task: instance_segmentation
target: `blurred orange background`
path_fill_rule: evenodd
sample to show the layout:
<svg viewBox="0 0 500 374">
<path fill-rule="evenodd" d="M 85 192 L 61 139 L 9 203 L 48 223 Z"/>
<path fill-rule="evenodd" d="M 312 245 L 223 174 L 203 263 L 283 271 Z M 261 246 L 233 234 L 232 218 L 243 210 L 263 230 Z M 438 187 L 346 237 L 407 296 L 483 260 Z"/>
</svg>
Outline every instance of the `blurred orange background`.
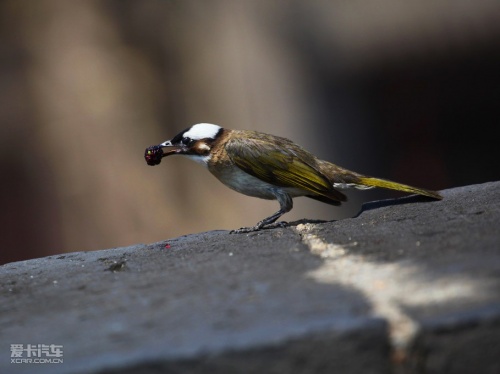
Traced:
<svg viewBox="0 0 500 374">
<path fill-rule="evenodd" d="M 208 122 L 231 128 L 260 130 L 289 138 L 321 157 L 358 172 L 434 189 L 499 180 L 498 155 L 499 91 L 500 3 L 496 1 L 434 1 L 402 2 L 394 0 L 368 1 L 248 1 L 76 0 L 5 0 L 0 2 L 0 170 L 1 174 L 0 263 L 64 252 L 101 249 L 157 241 L 195 232 L 248 226 L 278 210 L 277 203 L 247 197 L 227 189 L 198 164 L 182 158 L 169 158 L 156 167 L 148 167 L 143 158 L 145 147 L 165 141 L 193 123 Z M 386 191 L 350 192 L 350 203 L 339 209 L 307 199 L 296 199 L 294 210 L 282 218 L 291 221 L 303 218 L 333 220 L 355 215 L 363 201 L 398 196 Z"/>
</svg>

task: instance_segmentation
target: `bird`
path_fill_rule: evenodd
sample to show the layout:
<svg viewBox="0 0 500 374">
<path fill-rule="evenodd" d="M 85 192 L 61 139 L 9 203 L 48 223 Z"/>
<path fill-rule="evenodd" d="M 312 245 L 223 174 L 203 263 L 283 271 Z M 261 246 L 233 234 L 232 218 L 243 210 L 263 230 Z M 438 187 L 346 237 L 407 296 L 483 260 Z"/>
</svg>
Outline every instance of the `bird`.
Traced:
<svg viewBox="0 0 500 374">
<path fill-rule="evenodd" d="M 221 182 L 228 187 L 242 194 L 258 198 L 278 201 L 280 207 L 278 211 L 263 219 L 253 226 L 232 230 L 231 233 L 248 233 L 278 225 L 282 226 L 287 223 L 275 223 L 279 218 L 293 208 L 293 198 L 303 196 L 335 206 L 347 201 L 347 197 L 341 190 L 352 188 L 365 190 L 376 187 L 401 191 L 425 196 L 438 200 L 443 198 L 438 192 L 356 173 L 319 158 L 287 138 L 256 131 L 230 129 L 208 123 L 198 123 L 180 132 L 171 139 L 159 144 L 146 148 L 144 156 L 148 165 L 158 165 L 164 157 L 172 155 L 183 155 L 203 165 Z"/>
</svg>

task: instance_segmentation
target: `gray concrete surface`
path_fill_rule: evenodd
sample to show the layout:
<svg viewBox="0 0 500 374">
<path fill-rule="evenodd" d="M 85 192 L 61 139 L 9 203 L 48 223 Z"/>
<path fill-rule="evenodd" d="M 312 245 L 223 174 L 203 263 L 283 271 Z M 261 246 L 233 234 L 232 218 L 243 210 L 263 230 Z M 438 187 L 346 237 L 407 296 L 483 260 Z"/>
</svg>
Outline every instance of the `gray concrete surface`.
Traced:
<svg viewBox="0 0 500 374">
<path fill-rule="evenodd" d="M 90 252 L 77 252 L 0 266 L 0 373 L 224 373 L 228 372 L 261 373 L 500 373 L 500 182 L 443 190 L 444 201 L 429 201 L 415 196 L 366 204 L 357 217 L 334 222 L 296 222 L 288 227 L 265 230 L 257 233 L 234 235 L 219 231 L 186 236 L 158 243 Z M 11 364 L 11 344 L 54 344 L 63 346 L 63 364 Z"/>
</svg>

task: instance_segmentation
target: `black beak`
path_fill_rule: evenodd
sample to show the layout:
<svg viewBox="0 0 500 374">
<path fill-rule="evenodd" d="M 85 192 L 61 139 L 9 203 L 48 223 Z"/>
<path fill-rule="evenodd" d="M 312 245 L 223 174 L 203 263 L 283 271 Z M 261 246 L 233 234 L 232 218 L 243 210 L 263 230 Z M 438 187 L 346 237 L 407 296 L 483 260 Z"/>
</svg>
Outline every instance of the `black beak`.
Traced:
<svg viewBox="0 0 500 374">
<path fill-rule="evenodd" d="M 184 147 L 172 145 L 170 142 L 166 142 L 159 145 L 149 146 L 151 147 L 146 148 L 144 156 L 147 164 L 151 166 L 160 164 L 162 158 L 170 155 L 182 153 L 185 151 Z M 167 151 L 164 151 L 163 148 L 167 148 Z"/>
</svg>

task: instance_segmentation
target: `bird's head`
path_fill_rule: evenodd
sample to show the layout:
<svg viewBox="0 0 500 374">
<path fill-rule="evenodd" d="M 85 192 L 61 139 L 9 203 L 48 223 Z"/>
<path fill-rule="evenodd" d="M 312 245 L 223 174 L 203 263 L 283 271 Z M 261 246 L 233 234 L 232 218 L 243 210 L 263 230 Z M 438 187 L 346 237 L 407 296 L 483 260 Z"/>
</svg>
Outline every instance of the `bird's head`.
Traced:
<svg viewBox="0 0 500 374">
<path fill-rule="evenodd" d="M 187 156 L 198 162 L 206 163 L 210 158 L 210 154 L 213 145 L 224 129 L 217 125 L 205 123 L 199 123 L 181 132 L 171 139 L 155 146 L 148 147 L 145 152 L 145 157 L 147 164 L 152 166 L 160 163 L 162 158 L 171 155 L 178 154 Z"/>
</svg>

